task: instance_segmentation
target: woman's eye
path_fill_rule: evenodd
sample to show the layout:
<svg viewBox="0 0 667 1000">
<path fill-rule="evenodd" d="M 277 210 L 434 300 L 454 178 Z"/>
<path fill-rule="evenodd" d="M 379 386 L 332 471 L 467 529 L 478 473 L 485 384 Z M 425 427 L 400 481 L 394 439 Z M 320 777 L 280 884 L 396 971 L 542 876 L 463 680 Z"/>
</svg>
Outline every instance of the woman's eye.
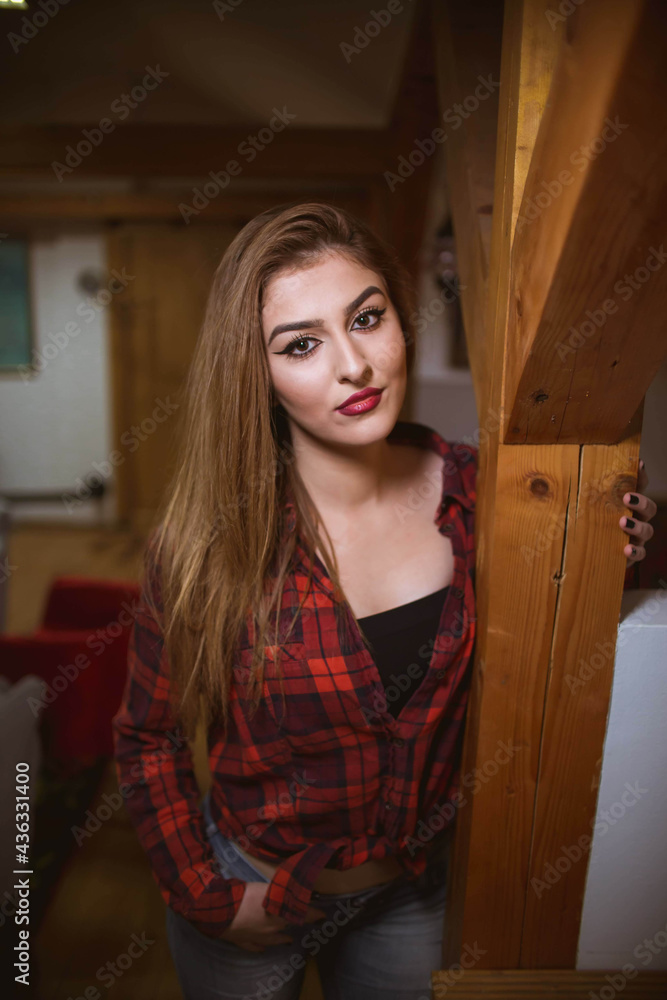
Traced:
<svg viewBox="0 0 667 1000">
<path fill-rule="evenodd" d="M 305 351 L 300 350 L 301 346 L 306 344 L 315 338 L 307 337 L 298 337 L 290 342 L 283 351 L 277 353 L 286 355 L 291 358 L 296 359 L 304 358 L 310 355 L 315 350 L 315 346 Z M 295 348 L 299 348 L 299 350 L 295 350 Z"/>
<path fill-rule="evenodd" d="M 280 355 L 285 355 L 290 358 L 296 360 L 302 359 L 310 356 L 321 342 L 312 337 L 306 336 L 301 336 L 293 339 L 282 351 L 276 353 Z M 386 311 L 386 307 L 382 308 L 376 307 L 370 307 L 359 313 L 355 320 L 355 324 L 360 320 L 364 320 L 368 317 L 375 316 L 377 321 L 369 325 L 363 325 L 356 329 L 369 330 L 375 329 L 382 321 L 382 316 Z M 311 341 L 314 341 L 314 346 L 302 351 L 302 347 Z"/>
<path fill-rule="evenodd" d="M 362 319 L 366 319 L 367 317 L 374 316 L 377 318 L 375 323 L 361 327 L 363 329 L 372 329 L 379 325 L 382 320 L 382 316 L 386 311 L 386 307 L 382 308 L 376 307 L 369 307 L 361 312 L 356 318 L 355 323 Z"/>
</svg>

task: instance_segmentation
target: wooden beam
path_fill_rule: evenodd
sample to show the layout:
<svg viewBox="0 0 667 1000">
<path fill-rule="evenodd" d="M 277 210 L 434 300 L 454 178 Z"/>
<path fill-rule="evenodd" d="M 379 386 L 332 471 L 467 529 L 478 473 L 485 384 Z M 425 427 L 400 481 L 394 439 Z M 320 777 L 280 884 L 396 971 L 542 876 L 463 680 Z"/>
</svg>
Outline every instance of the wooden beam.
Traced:
<svg viewBox="0 0 667 1000">
<path fill-rule="evenodd" d="M 596 805 L 593 791 L 602 753 L 625 565 L 624 537 L 618 525 L 624 491 L 636 488 L 642 410 L 638 409 L 623 441 L 615 445 L 507 445 L 502 439 L 505 360 L 512 348 L 511 304 L 521 260 L 511 254 L 516 222 L 538 132 L 564 34 L 560 24 L 551 29 L 549 0 L 506 0 L 504 21 L 492 239 L 484 338 L 487 359 L 478 400 L 480 453 L 476 526 L 477 578 L 477 641 L 461 769 L 463 775 L 483 776 L 458 812 L 449 884 L 444 947 L 444 967 L 459 961 L 465 947 L 476 942 L 483 951 L 478 969 L 571 968 L 575 965 L 586 862 L 563 874 L 558 884 L 538 898 L 530 880 L 543 872 L 544 860 L 557 861 L 561 848 L 590 833 Z M 591 681 L 570 691 L 568 676 L 578 662 L 598 663 L 600 645 L 606 652 Z M 586 0 L 592 10 L 604 18 L 600 0 Z M 514 749 L 499 763 L 498 750 L 501 743 Z M 581 425 L 581 441 L 585 441 L 589 428 Z"/>
<path fill-rule="evenodd" d="M 448 199 L 452 215 L 461 285 L 461 301 L 469 358 L 478 404 L 486 378 L 483 370 L 486 360 L 484 328 L 490 253 L 499 87 L 479 88 L 482 81 L 499 82 L 503 7 L 497 0 L 483 0 L 474 4 L 456 4 L 449 0 L 445 0 L 434 7 L 434 36 L 436 48 L 438 93 L 447 159 Z M 476 97 L 476 92 L 486 94 L 481 100 Z"/>
<path fill-rule="evenodd" d="M 623 1000 L 663 1000 L 667 993 L 667 972 L 639 970 L 628 968 L 623 972 L 616 970 L 565 970 L 555 969 L 494 971 L 465 967 L 454 975 L 450 972 L 437 972 L 433 974 L 433 996 L 434 1000 L 517 1000 L 590 1000 L 591 996 L 622 996 Z"/>
<path fill-rule="evenodd" d="M 14 233 L 19 229 L 29 229 L 32 223 L 72 221 L 98 223 L 124 221 L 147 222 L 152 221 L 186 223 L 178 205 L 192 200 L 192 189 L 175 189 L 171 192 L 152 193 L 140 191 L 129 193 L 80 192 L 68 194 L 60 191 L 25 194 L 0 194 L 0 219 Z M 188 219 L 188 225 L 205 225 L 215 221 L 224 221 L 240 228 L 257 214 L 275 204 L 294 200 L 297 192 L 287 188 L 254 193 L 245 191 L 222 194 L 212 199 L 201 214 Z M 370 186 L 351 188 L 343 185 L 339 188 L 323 187 L 301 192 L 302 199 L 324 200 L 346 207 L 364 217 L 370 213 L 372 201 Z"/>
<path fill-rule="evenodd" d="M 500 390 L 506 327 L 506 309 L 513 221 L 517 213 L 537 126 L 532 109 L 544 108 L 550 80 L 548 69 L 558 40 L 521 0 L 506 0 L 503 25 L 490 272 L 485 302 L 484 347 L 489 357 L 480 368 L 476 384 L 480 435 L 476 522 L 476 557 L 477 641 L 462 759 L 464 776 L 494 760 L 498 740 L 520 747 L 516 754 L 503 768 L 499 781 L 485 783 L 459 812 L 455 829 L 445 923 L 444 968 L 459 961 L 465 945 L 478 941 L 486 954 L 480 961 L 481 968 L 499 969 L 519 967 L 540 724 L 533 659 L 518 659 L 513 670 L 509 661 L 512 650 L 496 649 L 487 633 L 493 628 L 510 645 L 512 627 L 524 638 L 534 625 L 538 633 L 546 627 L 543 617 L 554 610 L 548 607 L 535 623 L 526 599 L 524 571 L 516 585 L 505 564 L 494 582 L 489 570 L 490 551 L 495 543 L 494 528 L 504 526 L 494 516 L 499 463 L 498 444 Z M 528 516 L 519 532 L 529 537 L 539 529 L 541 508 L 531 504 L 530 482 L 511 515 L 512 525 Z M 507 490 L 525 479 L 507 468 L 504 485 Z M 576 466 L 576 449 L 563 458 L 572 469 Z M 559 477 L 563 469 L 552 467 L 549 478 Z M 516 449 L 507 449 L 507 459 L 519 457 Z M 520 610 L 527 616 L 523 623 L 515 618 Z"/>
<path fill-rule="evenodd" d="M 662 330 L 667 298 L 667 188 L 665 181 L 667 134 L 663 120 L 667 97 L 667 10 L 656 0 L 608 0 L 603 7 L 587 1 L 570 16 L 549 99 L 540 127 L 520 209 L 514 246 L 515 272 L 510 321 L 515 328 L 509 337 L 504 398 L 504 442 L 509 443 L 615 443 L 624 437 L 630 422 L 667 353 L 667 341 Z"/>
<path fill-rule="evenodd" d="M 387 238 L 416 281 L 421 273 L 421 256 L 426 221 L 428 196 L 435 160 L 428 143 L 433 130 L 438 124 L 438 114 L 432 32 L 431 0 L 417 0 L 414 6 L 410 35 L 396 93 L 396 98 L 387 130 L 388 155 L 383 174 L 383 200 L 388 221 Z"/>
<path fill-rule="evenodd" d="M 625 492 L 636 488 L 643 403 L 631 421 L 627 436 L 620 444 L 576 447 L 578 466 L 569 477 L 567 503 L 556 514 L 561 519 L 550 524 L 560 543 L 562 522 L 562 552 L 549 562 L 540 552 L 539 533 L 531 541 L 535 564 L 531 575 L 549 583 L 556 596 L 552 614 L 548 618 L 548 654 L 539 668 L 542 723 L 537 762 L 532 835 L 520 957 L 520 967 L 574 967 L 576 960 L 589 854 L 595 824 L 600 773 L 611 693 L 625 563 L 622 548 L 626 541 L 618 526 L 620 515 L 628 512 L 621 501 Z M 561 873 L 564 858 L 576 857 L 578 848 L 583 852 L 554 885 L 546 881 L 553 866 Z M 573 445 L 547 449 L 571 453 Z M 538 448 L 529 445 L 527 459 Z"/>
<path fill-rule="evenodd" d="M 246 178 L 288 178 L 367 179 L 386 169 L 391 138 L 385 130 L 342 128 L 299 128 L 297 119 L 284 124 L 271 113 L 265 126 L 225 127 L 198 125 L 120 124 L 107 134 L 100 133 L 98 121 L 82 127 L 70 125 L 0 125 L 0 175 L 62 177 L 62 185 L 69 178 L 87 176 L 208 176 L 211 171 L 223 177 L 228 171 L 230 190 L 236 175 Z M 95 146 L 85 135 L 95 128 L 103 137 Z M 273 119 L 281 131 L 273 130 L 268 123 Z M 65 173 L 53 165 L 64 165 Z M 67 163 L 68 147 L 73 150 Z M 229 168 L 230 160 L 238 166 Z"/>
</svg>

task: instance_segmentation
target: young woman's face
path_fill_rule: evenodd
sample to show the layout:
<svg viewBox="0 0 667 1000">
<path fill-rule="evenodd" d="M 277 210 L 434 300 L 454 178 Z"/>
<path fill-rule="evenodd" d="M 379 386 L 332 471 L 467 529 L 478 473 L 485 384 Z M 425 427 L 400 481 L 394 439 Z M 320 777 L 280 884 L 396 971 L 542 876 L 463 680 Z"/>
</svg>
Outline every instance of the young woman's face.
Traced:
<svg viewBox="0 0 667 1000">
<path fill-rule="evenodd" d="M 399 318 L 380 275 L 344 257 L 329 255 L 316 265 L 293 273 L 283 272 L 268 282 L 262 314 L 262 326 L 272 381 L 276 395 L 291 421 L 313 436 L 332 443 L 349 444 L 367 444 L 386 437 L 395 424 L 405 395 L 407 375 L 405 343 Z M 349 397 L 366 389 L 379 390 L 351 409 L 340 410 Z"/>
</svg>

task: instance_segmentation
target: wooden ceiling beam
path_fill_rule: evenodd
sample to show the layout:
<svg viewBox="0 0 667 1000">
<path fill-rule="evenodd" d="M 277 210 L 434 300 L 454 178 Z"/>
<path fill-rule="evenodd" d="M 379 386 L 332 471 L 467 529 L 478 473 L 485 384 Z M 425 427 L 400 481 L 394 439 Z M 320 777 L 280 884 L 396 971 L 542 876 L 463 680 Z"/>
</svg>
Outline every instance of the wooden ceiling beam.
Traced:
<svg viewBox="0 0 667 1000">
<path fill-rule="evenodd" d="M 366 179 L 383 171 L 389 162 L 390 136 L 386 130 L 343 128 L 298 128 L 298 121 L 283 123 L 285 109 L 280 108 L 281 115 L 272 115 L 275 126 L 222 127 L 197 125 L 121 124 L 105 135 L 100 131 L 98 122 L 87 125 L 0 125 L 0 175 L 50 177 L 65 184 L 68 178 L 86 176 L 171 177 L 175 176 L 208 178 L 211 172 L 220 176 L 219 184 L 233 187 L 234 177 L 271 178 Z"/>
<path fill-rule="evenodd" d="M 79 192 L 75 194 L 60 193 L 0 194 L 0 216 L 6 228 L 14 235 L 50 221 L 60 224 L 64 222 L 111 223 L 120 221 L 185 223 L 179 205 L 192 197 L 191 191 L 175 189 L 171 192 L 131 192 L 123 193 Z M 324 187 L 299 193 L 290 188 L 248 192 L 224 193 L 210 201 L 209 205 L 198 215 L 188 219 L 187 224 L 198 225 L 224 221 L 240 228 L 256 215 L 278 203 L 288 202 L 296 198 L 331 201 L 365 217 L 370 212 L 371 196 L 369 189 L 364 187 L 339 189 Z"/>
<path fill-rule="evenodd" d="M 486 0 L 473 4 L 461 4 L 446 0 L 434 7 L 434 36 L 436 48 L 438 95 L 447 161 L 448 201 L 451 209 L 461 287 L 461 303 L 470 363 L 478 406 L 486 379 L 484 369 L 486 358 L 484 324 L 490 256 L 494 177 L 498 120 L 499 85 L 503 6 L 495 0 Z"/>
<path fill-rule="evenodd" d="M 428 198 L 435 160 L 435 144 L 429 141 L 432 130 L 438 126 L 438 107 L 435 83 L 435 68 L 432 31 L 431 0 L 417 0 L 414 5 L 410 34 L 396 92 L 396 96 L 387 129 L 387 156 L 380 184 L 376 190 L 381 199 L 387 223 L 383 233 L 417 282 L 421 272 L 420 259 L 427 217 Z"/>
<path fill-rule="evenodd" d="M 621 440 L 667 353 L 663 327 L 667 301 L 667 188 L 665 181 L 667 134 L 663 120 L 667 97 L 667 10 L 658 0 L 608 0 L 602 8 L 586 2 L 567 18 L 563 43 L 550 94 L 541 123 L 516 222 L 505 386 L 503 439 L 507 443 L 614 443 Z"/>
</svg>

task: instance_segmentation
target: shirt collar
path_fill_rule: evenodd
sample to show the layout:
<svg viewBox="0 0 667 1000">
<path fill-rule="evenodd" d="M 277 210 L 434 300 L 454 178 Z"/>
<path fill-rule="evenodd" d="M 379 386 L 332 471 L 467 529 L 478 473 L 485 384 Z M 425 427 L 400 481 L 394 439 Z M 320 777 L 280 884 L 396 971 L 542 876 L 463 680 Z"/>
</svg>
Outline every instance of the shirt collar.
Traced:
<svg viewBox="0 0 667 1000">
<path fill-rule="evenodd" d="M 441 508 L 446 508 L 448 499 L 453 499 L 467 509 L 471 511 L 475 509 L 475 501 L 465 490 L 458 464 L 465 462 L 475 449 L 460 442 L 450 444 L 434 429 L 416 422 L 398 421 L 388 438 L 401 443 L 410 443 L 436 451 L 444 459 L 443 470 L 443 486 L 441 498 Z"/>
</svg>

